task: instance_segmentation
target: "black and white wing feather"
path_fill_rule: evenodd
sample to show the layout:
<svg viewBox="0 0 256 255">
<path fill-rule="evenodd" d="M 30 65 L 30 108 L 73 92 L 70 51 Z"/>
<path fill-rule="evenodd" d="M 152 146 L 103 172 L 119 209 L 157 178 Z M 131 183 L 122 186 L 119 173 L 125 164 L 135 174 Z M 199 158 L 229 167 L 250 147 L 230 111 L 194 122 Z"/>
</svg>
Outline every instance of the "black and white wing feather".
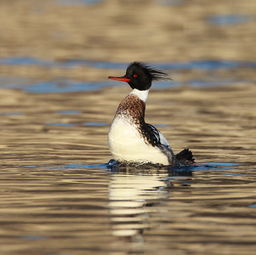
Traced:
<svg viewBox="0 0 256 255">
<path fill-rule="evenodd" d="M 157 128 L 156 129 L 153 125 L 146 123 L 143 126 L 142 133 L 143 131 L 143 136 L 146 138 L 147 142 L 153 146 L 155 146 L 157 147 L 168 157 L 170 165 L 172 163 L 173 163 L 174 156 L 173 152 L 164 136 L 159 132 Z"/>
<path fill-rule="evenodd" d="M 145 123 L 143 126 L 143 136 L 146 138 L 147 142 L 153 146 L 159 146 L 161 143 L 160 133 L 153 125 Z"/>
</svg>

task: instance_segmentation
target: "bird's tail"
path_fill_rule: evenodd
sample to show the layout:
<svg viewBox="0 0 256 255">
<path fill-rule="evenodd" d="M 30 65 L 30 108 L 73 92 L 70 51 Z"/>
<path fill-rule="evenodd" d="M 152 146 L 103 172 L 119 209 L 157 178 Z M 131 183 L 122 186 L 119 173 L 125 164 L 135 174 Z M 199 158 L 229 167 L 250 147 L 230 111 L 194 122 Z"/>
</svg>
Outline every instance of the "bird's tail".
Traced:
<svg viewBox="0 0 256 255">
<path fill-rule="evenodd" d="M 187 165 L 192 164 L 193 164 L 195 160 L 194 159 L 192 152 L 187 148 L 184 149 L 175 156 L 176 160 L 181 164 Z"/>
</svg>

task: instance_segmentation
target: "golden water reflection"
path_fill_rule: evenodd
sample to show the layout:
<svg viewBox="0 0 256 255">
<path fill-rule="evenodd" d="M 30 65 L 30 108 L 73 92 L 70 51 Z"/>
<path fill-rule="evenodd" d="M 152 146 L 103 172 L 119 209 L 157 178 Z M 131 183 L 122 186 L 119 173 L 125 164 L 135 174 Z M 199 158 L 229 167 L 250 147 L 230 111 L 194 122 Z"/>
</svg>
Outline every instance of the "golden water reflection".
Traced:
<svg viewBox="0 0 256 255">
<path fill-rule="evenodd" d="M 149 208 L 150 204 L 155 202 L 160 203 L 168 197 L 168 193 L 165 187 L 165 183 L 159 178 L 167 176 L 166 174 L 158 175 L 134 175 L 112 174 L 109 189 L 109 200 L 110 212 L 112 217 L 113 233 L 116 236 L 132 236 L 140 234 L 145 229 L 150 227 L 150 223 L 148 219 L 149 215 Z"/>
</svg>

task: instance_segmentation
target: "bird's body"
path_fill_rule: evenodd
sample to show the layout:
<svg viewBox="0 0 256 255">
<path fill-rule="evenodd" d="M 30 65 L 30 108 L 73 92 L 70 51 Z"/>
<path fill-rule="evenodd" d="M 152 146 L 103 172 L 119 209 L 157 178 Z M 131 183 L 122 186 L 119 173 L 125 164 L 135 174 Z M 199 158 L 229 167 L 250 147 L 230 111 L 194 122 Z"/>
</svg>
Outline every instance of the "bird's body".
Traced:
<svg viewBox="0 0 256 255">
<path fill-rule="evenodd" d="M 168 165 L 171 160 L 161 147 L 162 146 L 169 146 L 166 140 L 156 128 L 149 124 L 145 123 L 144 119 L 145 109 L 145 102 L 140 97 L 139 93 L 136 94 L 136 88 L 124 99 L 123 99 L 118 108 L 110 129 L 109 136 L 109 143 L 111 151 L 115 159 L 121 162 L 131 162 L 148 163 Z M 142 92 L 140 96 L 145 96 Z M 169 149 L 171 151 L 170 146 Z"/>
<path fill-rule="evenodd" d="M 173 165 L 176 158 L 172 150 L 164 136 L 152 125 L 145 122 L 145 104 L 151 84 L 151 80 L 161 78 L 165 74 L 160 71 L 152 69 L 138 62 L 133 62 L 127 69 L 126 75 L 123 77 L 110 77 L 111 79 L 128 82 L 133 89 L 131 93 L 121 101 L 119 105 L 112 123 L 111 126 L 108 137 L 110 149 L 113 156 L 118 162 L 144 164 L 150 163 L 164 165 Z M 141 78 L 139 83 L 137 78 Z"/>
</svg>

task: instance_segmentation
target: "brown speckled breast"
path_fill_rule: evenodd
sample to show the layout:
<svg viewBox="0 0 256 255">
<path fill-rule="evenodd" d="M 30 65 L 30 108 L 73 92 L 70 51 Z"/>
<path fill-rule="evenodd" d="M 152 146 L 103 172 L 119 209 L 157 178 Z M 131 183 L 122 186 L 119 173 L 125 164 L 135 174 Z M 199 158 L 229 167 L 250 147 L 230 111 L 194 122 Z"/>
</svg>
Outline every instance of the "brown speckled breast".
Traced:
<svg viewBox="0 0 256 255">
<path fill-rule="evenodd" d="M 116 110 L 116 115 L 123 115 L 130 116 L 132 121 L 134 121 L 135 124 L 140 125 L 143 123 L 144 123 L 145 109 L 145 103 L 135 95 L 129 95 L 123 99 L 119 105 L 117 111 Z"/>
<path fill-rule="evenodd" d="M 158 146 L 161 144 L 158 130 L 151 125 L 146 123 L 145 122 L 144 118 L 145 114 L 145 105 L 144 101 L 143 101 L 135 95 L 128 95 L 119 105 L 117 110 L 116 115 L 121 115 L 125 117 L 127 116 L 137 127 L 139 132 L 143 138 L 145 142 L 145 143 L 149 144 L 153 146 Z"/>
</svg>

